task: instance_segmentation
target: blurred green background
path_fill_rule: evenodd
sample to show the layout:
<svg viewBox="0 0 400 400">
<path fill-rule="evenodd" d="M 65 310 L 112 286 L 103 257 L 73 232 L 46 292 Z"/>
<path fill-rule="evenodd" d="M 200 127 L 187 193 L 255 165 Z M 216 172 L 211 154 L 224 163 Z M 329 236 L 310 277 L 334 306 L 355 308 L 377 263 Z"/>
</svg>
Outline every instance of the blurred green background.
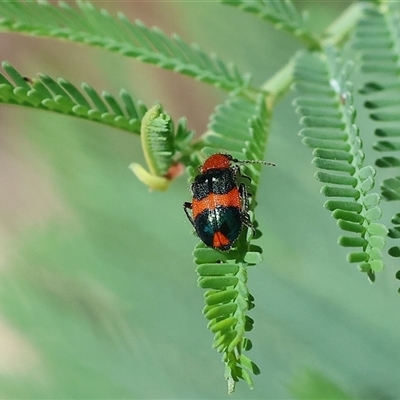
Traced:
<svg viewBox="0 0 400 400">
<path fill-rule="evenodd" d="M 214 399 L 227 397 L 220 356 L 211 348 L 212 336 L 202 315 L 203 291 L 197 287 L 191 252 L 197 241 L 183 212 L 182 203 L 190 198 L 186 176 L 176 181 L 167 193 L 150 193 L 127 168 L 131 162 L 143 162 L 138 137 L 90 123 L 41 112 L 3 106 L 0 110 L 0 303 L 0 398 L 73 398 Z M 275 112 L 267 159 L 278 164 L 277 169 L 264 168 L 258 200 L 257 216 L 264 235 L 259 242 L 264 249 L 264 262 L 249 271 L 249 287 L 257 302 L 250 315 L 257 321 L 250 336 L 255 347 L 249 354 L 263 371 L 255 380 L 255 390 L 249 391 L 245 383 L 240 383 L 233 397 L 237 399 L 339 398 L 400 399 L 399 301 L 393 266 L 387 268 L 372 286 L 357 268 L 346 263 L 346 250 L 336 245 L 339 230 L 327 211 L 322 208 L 323 198 L 319 193 L 320 184 L 314 180 L 310 152 L 298 138 L 298 119 L 291 105 L 294 95 L 288 95 Z M 55 77 L 64 77 L 78 85 L 82 81 L 115 94 L 123 87 L 150 106 L 159 100 L 173 117 L 188 116 L 189 127 L 200 133 L 205 132 L 209 114 L 225 95 L 214 88 L 106 51 L 62 42 L 4 34 L 0 36 L 1 57 L 29 77 L 41 71 Z M 253 74 L 255 82 L 259 85 L 279 69 L 300 45 L 286 33 L 278 32 L 253 16 L 213 2 L 93 2 L 113 12 L 121 10 L 132 20 L 136 18 L 190 41 Z M 299 2 L 300 8 L 309 8 L 316 29 L 327 26 L 350 2 L 309 2 Z"/>
</svg>

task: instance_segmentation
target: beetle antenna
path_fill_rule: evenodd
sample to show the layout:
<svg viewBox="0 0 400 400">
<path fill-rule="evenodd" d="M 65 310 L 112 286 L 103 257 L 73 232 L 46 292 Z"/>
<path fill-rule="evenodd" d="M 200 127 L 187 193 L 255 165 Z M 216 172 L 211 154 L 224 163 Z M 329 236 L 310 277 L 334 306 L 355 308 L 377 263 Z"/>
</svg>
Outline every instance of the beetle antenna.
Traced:
<svg viewBox="0 0 400 400">
<path fill-rule="evenodd" d="M 232 159 L 232 161 L 236 163 L 247 164 L 260 164 L 272 166 L 276 166 L 276 164 L 275 163 L 261 160 L 244 160 Z"/>
</svg>

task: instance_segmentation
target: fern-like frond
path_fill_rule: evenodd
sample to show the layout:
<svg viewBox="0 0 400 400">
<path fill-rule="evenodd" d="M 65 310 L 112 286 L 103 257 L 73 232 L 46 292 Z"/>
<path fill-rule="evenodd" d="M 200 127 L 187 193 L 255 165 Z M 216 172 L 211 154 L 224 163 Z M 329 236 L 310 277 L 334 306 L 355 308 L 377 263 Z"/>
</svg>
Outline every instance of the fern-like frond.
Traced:
<svg viewBox="0 0 400 400">
<path fill-rule="evenodd" d="M 360 54 L 361 62 L 361 70 L 368 76 L 369 80 L 360 91 L 366 96 L 365 106 L 368 110 L 370 117 L 376 124 L 375 134 L 378 140 L 373 147 L 376 151 L 384 155 L 375 160 L 378 167 L 393 170 L 393 176 L 384 180 L 381 185 L 381 193 L 383 198 L 388 201 L 395 201 L 400 200 L 400 177 L 397 170 L 400 165 L 400 126 L 400 80 L 399 76 L 400 62 L 400 14 L 397 5 L 388 3 L 388 8 L 382 11 L 378 5 L 372 5 L 365 9 L 363 16 L 357 25 L 354 33 L 353 46 Z M 399 214 L 395 214 L 392 219 L 393 226 L 389 231 L 389 237 L 399 239 Z M 389 249 L 389 254 L 395 257 L 400 257 L 400 246 L 394 246 Z"/>
<path fill-rule="evenodd" d="M 100 94 L 90 85 L 83 83 L 80 90 L 70 82 L 61 78 L 56 80 L 45 74 L 39 74 L 38 78 L 29 79 L 24 77 L 12 66 L 8 62 L 3 62 L 3 67 L 8 76 L 0 73 L 0 103 L 30 107 L 59 113 L 97 122 L 138 134 L 140 130 L 141 120 L 147 109 L 142 102 L 135 102 L 125 90 L 121 90 L 119 99 L 106 92 Z"/>
<path fill-rule="evenodd" d="M 149 28 L 139 20 L 132 23 L 121 13 L 115 18 L 105 10 L 97 8 L 88 2 L 78 1 L 76 7 L 71 7 L 67 2 L 59 2 L 57 6 L 43 0 L 30 2 L 11 0 L 0 2 L 0 29 L 4 32 L 16 32 L 30 35 L 62 39 L 82 43 L 107 49 L 169 70 L 173 70 L 201 81 L 215 85 L 229 91 L 249 87 L 251 78 L 247 75 L 242 75 L 233 64 L 226 64 L 215 55 L 209 56 L 196 45 L 188 45 L 178 36 L 169 37 L 157 28 Z"/>
<path fill-rule="evenodd" d="M 276 28 L 288 31 L 295 36 L 299 38 L 310 48 L 315 49 L 321 47 L 318 38 L 308 29 L 306 14 L 298 12 L 298 11 L 290 0 L 236 0 L 219 0 L 223 3 L 238 7 L 243 10 L 257 15 L 259 17 L 272 23 Z"/>
<path fill-rule="evenodd" d="M 223 253 L 206 247 L 201 242 L 194 250 L 195 261 L 199 278 L 199 286 L 208 290 L 205 294 L 206 305 L 203 311 L 209 322 L 208 327 L 214 335 L 214 347 L 222 354 L 226 369 L 225 374 L 229 392 L 234 391 L 235 383 L 240 379 L 244 379 L 252 388 L 252 381 L 250 373 L 258 374 L 260 369 L 243 353 L 252 347 L 250 340 L 244 335 L 251 330 L 254 322 L 247 314 L 254 306 L 252 296 L 249 292 L 247 285 L 247 267 L 261 262 L 261 249 L 257 246 L 249 243 L 246 227 L 233 250 Z M 260 96 L 258 102 L 254 102 L 241 98 L 234 97 L 218 107 L 209 124 L 209 129 L 199 145 L 207 156 L 217 152 L 226 152 L 239 159 L 261 160 L 266 145 L 269 117 L 264 101 Z M 249 192 L 252 194 L 250 208 L 254 211 L 256 190 L 260 174 L 260 166 L 255 164 L 247 165 L 244 173 L 251 179 Z M 261 237 L 261 232 L 256 230 L 256 237 Z"/>
<path fill-rule="evenodd" d="M 364 15 L 355 29 L 353 47 L 361 53 L 361 70 L 371 77 L 371 81 L 366 84 L 361 91 L 367 98 L 365 105 L 370 112 L 371 119 L 378 122 L 379 126 L 375 131 L 375 135 L 379 138 L 378 142 L 373 146 L 376 151 L 390 155 L 378 158 L 376 165 L 384 168 L 400 166 L 400 157 L 397 152 L 400 148 L 397 138 L 400 134 L 399 124 L 400 120 L 399 106 L 400 90 L 400 80 L 398 76 L 400 51 L 400 39 L 399 24 L 400 16 L 398 12 L 390 13 L 381 13 L 378 7 L 371 6 L 365 10 Z M 393 200 L 392 192 L 394 188 L 393 181 L 388 181 L 388 189 L 383 182 L 382 195 L 388 200 Z"/>
<path fill-rule="evenodd" d="M 376 221 L 382 216 L 379 206 L 380 196 L 376 193 L 371 193 L 375 182 L 375 171 L 373 167 L 364 165 L 364 155 L 357 125 L 355 120 L 356 114 L 353 104 L 352 85 L 347 81 L 350 65 L 347 64 L 342 68 L 338 61 L 336 52 L 330 47 L 324 54 L 303 53 L 298 57 L 295 68 L 295 82 L 299 95 L 295 102 L 298 112 L 302 115 L 301 124 L 305 126 L 299 133 L 303 138 L 303 143 L 313 148 L 313 162 L 320 170 L 315 174 L 316 178 L 325 184 L 321 192 L 330 199 L 323 204 L 332 214 L 338 225 L 347 234 L 339 237 L 339 244 L 345 247 L 361 248 L 362 250 L 348 254 L 349 262 L 360 263 L 360 269 L 367 274 L 373 282 L 376 272 L 383 268 L 381 250 L 384 246 L 387 233 L 386 227 Z"/>
</svg>

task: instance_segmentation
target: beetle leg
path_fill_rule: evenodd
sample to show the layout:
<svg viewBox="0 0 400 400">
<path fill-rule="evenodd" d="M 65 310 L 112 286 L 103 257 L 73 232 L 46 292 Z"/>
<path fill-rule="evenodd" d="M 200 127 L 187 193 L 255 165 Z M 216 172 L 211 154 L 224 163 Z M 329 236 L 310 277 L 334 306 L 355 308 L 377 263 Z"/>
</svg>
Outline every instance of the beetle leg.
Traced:
<svg viewBox="0 0 400 400">
<path fill-rule="evenodd" d="M 242 178 L 246 179 L 251 182 L 251 178 L 249 176 L 242 174 L 240 175 L 241 177 Z"/>
<path fill-rule="evenodd" d="M 240 184 L 239 189 L 239 193 L 242 201 L 241 208 L 241 215 L 243 224 L 245 225 L 253 231 L 253 235 L 255 233 L 255 229 L 250 219 L 249 213 L 248 212 L 249 204 L 248 200 L 249 194 L 247 191 L 246 187 L 244 184 Z"/>
<path fill-rule="evenodd" d="M 183 203 L 183 208 L 189 220 L 195 229 L 194 219 L 193 221 L 193 216 L 189 213 L 188 209 L 192 210 L 192 203 L 186 202 Z"/>
</svg>

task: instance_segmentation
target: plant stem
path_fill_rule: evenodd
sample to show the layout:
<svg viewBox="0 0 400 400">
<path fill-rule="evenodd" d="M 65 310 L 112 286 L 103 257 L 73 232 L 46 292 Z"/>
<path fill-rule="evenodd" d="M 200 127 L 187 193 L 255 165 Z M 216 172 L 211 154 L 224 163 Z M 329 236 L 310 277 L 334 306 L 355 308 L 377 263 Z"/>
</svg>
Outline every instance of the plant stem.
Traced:
<svg viewBox="0 0 400 400">
<path fill-rule="evenodd" d="M 342 44 L 346 37 L 359 19 L 365 7 L 365 5 L 360 2 L 351 5 L 328 27 L 324 33 L 323 46 L 329 44 L 339 46 Z"/>
<path fill-rule="evenodd" d="M 332 45 L 341 45 L 348 34 L 356 22 L 358 21 L 365 6 L 360 3 L 356 3 L 349 6 L 326 30 L 321 41 L 321 46 L 322 48 L 329 44 Z M 285 93 L 289 88 L 292 81 L 292 76 L 294 64 L 294 58 L 291 58 L 288 63 L 273 76 L 261 86 L 261 90 L 267 92 L 266 101 L 267 107 L 270 111 L 276 103 Z"/>
<path fill-rule="evenodd" d="M 288 63 L 266 82 L 262 85 L 261 90 L 267 92 L 266 101 L 267 107 L 270 111 L 275 104 L 283 95 L 289 88 L 292 81 L 294 63 L 294 59 L 292 57 Z"/>
</svg>

